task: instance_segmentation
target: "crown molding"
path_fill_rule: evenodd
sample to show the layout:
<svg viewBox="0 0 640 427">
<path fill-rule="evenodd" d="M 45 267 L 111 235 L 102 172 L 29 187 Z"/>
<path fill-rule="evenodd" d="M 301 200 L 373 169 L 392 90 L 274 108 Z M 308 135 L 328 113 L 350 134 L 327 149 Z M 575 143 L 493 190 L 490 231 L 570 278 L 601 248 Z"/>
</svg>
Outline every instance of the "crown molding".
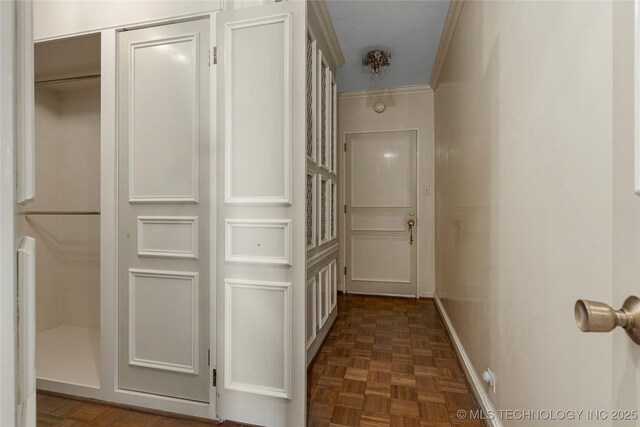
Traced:
<svg viewBox="0 0 640 427">
<path fill-rule="evenodd" d="M 342 65 L 345 61 L 339 42 L 336 35 L 324 0 L 307 0 L 308 9 L 307 18 L 309 23 L 314 30 L 315 36 L 321 44 L 325 55 L 328 56 L 330 62 L 332 62 L 336 69 Z"/>
<path fill-rule="evenodd" d="M 425 84 L 421 85 L 414 85 L 400 86 L 388 88 L 367 90 L 347 91 L 337 93 L 340 99 L 345 99 L 362 98 L 376 96 L 392 95 L 390 96 L 422 93 L 431 93 L 433 92 L 429 84 Z"/>
<path fill-rule="evenodd" d="M 448 12 L 442 34 L 440 40 L 434 63 L 429 81 L 430 86 L 434 91 L 437 89 L 439 77 L 441 72 L 457 25 L 462 8 L 464 4 L 464 0 L 452 0 L 449 7 Z"/>
</svg>

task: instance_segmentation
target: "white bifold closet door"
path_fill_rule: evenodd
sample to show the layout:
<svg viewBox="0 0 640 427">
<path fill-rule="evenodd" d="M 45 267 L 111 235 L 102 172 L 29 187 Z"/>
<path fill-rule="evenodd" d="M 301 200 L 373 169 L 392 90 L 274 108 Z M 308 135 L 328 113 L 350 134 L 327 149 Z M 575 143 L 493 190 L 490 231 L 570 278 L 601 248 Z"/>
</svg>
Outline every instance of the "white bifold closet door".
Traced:
<svg viewBox="0 0 640 427">
<path fill-rule="evenodd" d="M 225 419 L 267 426 L 303 426 L 306 400 L 305 377 L 305 237 L 304 232 L 305 204 L 305 2 L 287 1 L 220 13 L 216 24 L 218 53 L 218 161 L 219 166 L 218 193 L 225 203 L 218 203 L 217 298 L 219 317 L 217 337 L 223 337 L 218 348 L 218 414 Z"/>
<path fill-rule="evenodd" d="M 210 397 L 208 358 L 210 321 L 210 200 L 210 107 L 208 50 L 210 22 L 207 18 L 192 21 L 127 31 L 119 34 L 118 134 L 119 138 L 118 185 L 119 345 L 118 382 L 119 388 L 197 401 L 208 402 Z"/>
</svg>

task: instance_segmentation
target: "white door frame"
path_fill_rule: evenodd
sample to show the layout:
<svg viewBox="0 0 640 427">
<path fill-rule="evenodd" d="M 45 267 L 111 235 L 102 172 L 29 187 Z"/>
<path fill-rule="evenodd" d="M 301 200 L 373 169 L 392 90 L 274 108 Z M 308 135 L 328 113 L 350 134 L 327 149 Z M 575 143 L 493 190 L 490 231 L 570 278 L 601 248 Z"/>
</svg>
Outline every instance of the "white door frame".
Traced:
<svg viewBox="0 0 640 427">
<path fill-rule="evenodd" d="M 379 130 L 353 131 L 343 132 L 341 136 L 342 147 L 345 147 L 348 135 L 355 135 L 375 133 L 398 132 L 412 131 L 416 133 L 416 216 L 417 222 L 422 220 L 420 197 L 420 184 L 421 180 L 420 173 L 420 165 L 419 161 L 421 153 L 421 142 L 419 128 L 399 128 L 397 129 L 385 129 Z M 339 229 L 339 234 L 340 260 L 342 267 L 341 272 L 347 265 L 346 247 L 347 235 L 347 231 L 346 227 L 348 214 L 342 208 L 342 225 Z M 419 299 L 420 281 L 420 272 L 421 248 L 419 235 L 419 231 L 415 233 L 414 241 L 417 246 L 416 283 L 415 297 Z M 346 172 L 348 167 L 346 160 L 346 153 L 344 148 L 338 150 L 340 159 L 339 164 L 342 168 L 343 176 L 347 176 Z M 340 184 L 341 190 L 340 203 L 345 207 L 347 203 L 347 180 L 343 179 Z M 347 282 L 344 273 L 342 276 L 342 292 L 349 293 L 345 287 Z M 418 230 L 421 225 L 422 224 L 418 224 Z"/>
<path fill-rule="evenodd" d="M 16 352 L 15 334 L 16 330 L 15 305 L 16 263 L 16 244 L 14 236 L 15 194 L 14 144 L 15 128 L 14 95 L 14 65 L 15 35 L 14 31 L 16 6 L 14 1 L 0 1 L 0 49 L 3 53 L 0 57 L 0 169 L 0 223 L 0 425 L 14 425 L 16 421 L 16 397 L 15 392 L 16 368 L 15 364 Z"/>
</svg>

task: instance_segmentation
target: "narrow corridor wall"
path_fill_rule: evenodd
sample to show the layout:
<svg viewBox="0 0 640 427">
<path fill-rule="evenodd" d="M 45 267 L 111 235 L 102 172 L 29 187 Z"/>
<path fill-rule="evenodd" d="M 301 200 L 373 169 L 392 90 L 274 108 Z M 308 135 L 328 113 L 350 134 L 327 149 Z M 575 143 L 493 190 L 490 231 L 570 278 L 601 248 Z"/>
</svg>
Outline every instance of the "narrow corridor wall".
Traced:
<svg viewBox="0 0 640 427">
<path fill-rule="evenodd" d="M 478 374 L 489 367 L 497 377 L 496 393 L 486 390 L 497 409 L 611 409 L 612 334 L 580 334 L 573 319 L 573 305 L 577 297 L 612 302 L 613 239 L 613 37 L 616 25 L 610 2 L 465 2 L 435 90 L 436 186 L 436 290 Z"/>
</svg>

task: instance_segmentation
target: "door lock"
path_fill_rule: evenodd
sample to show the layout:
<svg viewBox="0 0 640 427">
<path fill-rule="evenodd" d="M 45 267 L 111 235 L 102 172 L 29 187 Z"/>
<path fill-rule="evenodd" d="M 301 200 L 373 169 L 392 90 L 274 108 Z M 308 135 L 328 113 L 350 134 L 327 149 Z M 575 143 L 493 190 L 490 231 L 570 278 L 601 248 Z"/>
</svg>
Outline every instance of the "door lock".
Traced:
<svg viewBox="0 0 640 427">
<path fill-rule="evenodd" d="M 410 234 L 410 238 L 409 242 L 411 246 L 413 243 L 413 228 L 415 224 L 415 220 L 413 218 L 409 218 L 409 219 L 407 222 Z"/>
<path fill-rule="evenodd" d="M 585 300 L 579 300 L 575 302 L 574 314 L 577 325 L 580 330 L 584 332 L 609 332 L 618 327 L 624 328 L 628 335 L 636 344 L 640 344 L 640 298 L 633 296 L 629 296 L 625 301 L 621 309 L 616 310 L 604 303 L 600 302 Z"/>
</svg>

